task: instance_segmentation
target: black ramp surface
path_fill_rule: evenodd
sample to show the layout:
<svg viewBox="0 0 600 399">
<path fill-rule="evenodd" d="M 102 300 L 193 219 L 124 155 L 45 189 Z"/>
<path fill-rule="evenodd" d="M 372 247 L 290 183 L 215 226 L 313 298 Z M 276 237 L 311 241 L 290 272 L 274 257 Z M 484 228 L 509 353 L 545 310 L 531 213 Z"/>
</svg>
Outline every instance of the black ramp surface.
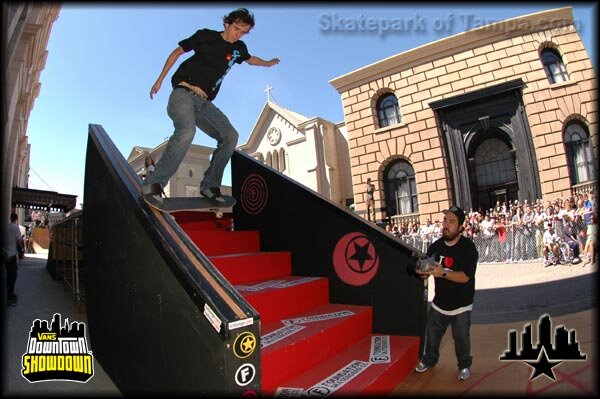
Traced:
<svg viewBox="0 0 600 399">
<path fill-rule="evenodd" d="M 90 125 L 85 172 L 84 237 L 85 244 L 87 305 L 91 350 L 123 394 L 167 393 L 239 395 L 247 391 L 260 393 L 260 349 L 243 360 L 233 356 L 231 347 L 235 338 L 245 331 L 259 337 L 259 324 L 256 312 L 233 288 L 189 239 L 170 216 L 152 209 L 139 199 L 140 181 L 100 125 Z M 235 380 L 236 370 L 249 363 L 255 371 L 251 382 L 242 387 Z M 249 322 L 247 326 L 236 328 L 230 324 L 242 320 Z"/>
<path fill-rule="evenodd" d="M 404 244 L 373 224 L 345 210 L 311 190 L 273 169 L 243 153 L 236 151 L 232 158 L 232 183 L 233 195 L 237 200 L 234 215 L 236 229 L 260 229 L 262 251 L 292 251 L 292 274 L 302 276 L 323 276 L 329 278 L 330 302 L 373 306 L 373 332 L 379 333 L 422 337 L 424 333 L 427 298 L 422 280 L 414 274 L 413 260 L 416 249 Z"/>
</svg>

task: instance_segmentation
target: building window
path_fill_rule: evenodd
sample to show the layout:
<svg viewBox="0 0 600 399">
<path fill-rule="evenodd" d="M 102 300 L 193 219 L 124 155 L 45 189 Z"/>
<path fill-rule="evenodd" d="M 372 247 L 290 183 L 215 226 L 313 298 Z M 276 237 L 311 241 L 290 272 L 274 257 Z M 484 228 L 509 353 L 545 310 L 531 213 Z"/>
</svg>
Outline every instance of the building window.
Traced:
<svg viewBox="0 0 600 399">
<path fill-rule="evenodd" d="M 516 181 L 517 179 L 515 164 L 510 153 L 510 149 L 504 141 L 495 138 L 491 138 L 486 140 L 479 146 L 475 152 L 475 175 L 478 188 L 503 184 Z"/>
<path fill-rule="evenodd" d="M 377 109 L 379 120 L 379 124 L 380 128 L 381 128 L 401 123 L 401 119 L 400 112 L 397 99 L 395 95 L 390 93 L 383 96 L 378 100 L 377 105 Z"/>
<path fill-rule="evenodd" d="M 272 167 L 277 170 L 279 171 L 279 154 L 277 150 L 275 150 L 273 151 L 272 160 Z"/>
<path fill-rule="evenodd" d="M 407 161 L 401 160 L 390 165 L 385 175 L 386 179 L 385 183 L 386 191 L 386 205 L 390 216 L 414 213 L 418 213 L 418 204 L 415 173 L 413 167 Z"/>
<path fill-rule="evenodd" d="M 594 168 L 594 162 L 589 138 L 589 134 L 586 127 L 581 123 L 577 121 L 572 121 L 566 126 L 565 133 L 565 144 L 571 184 L 573 185 L 596 179 L 596 172 Z"/>
<path fill-rule="evenodd" d="M 280 172 L 284 172 L 286 168 L 285 149 L 282 148 L 278 151 L 280 152 L 279 157 L 279 168 Z"/>
<path fill-rule="evenodd" d="M 556 50 L 549 48 L 547 48 L 541 51 L 541 58 L 543 66 L 549 80 L 551 84 L 558 83 L 568 81 L 569 77 L 567 72 L 566 67 L 563 62 L 562 58 Z"/>
<path fill-rule="evenodd" d="M 188 171 L 188 176 L 189 178 L 193 178 L 194 174 L 193 169 L 190 168 Z"/>
</svg>

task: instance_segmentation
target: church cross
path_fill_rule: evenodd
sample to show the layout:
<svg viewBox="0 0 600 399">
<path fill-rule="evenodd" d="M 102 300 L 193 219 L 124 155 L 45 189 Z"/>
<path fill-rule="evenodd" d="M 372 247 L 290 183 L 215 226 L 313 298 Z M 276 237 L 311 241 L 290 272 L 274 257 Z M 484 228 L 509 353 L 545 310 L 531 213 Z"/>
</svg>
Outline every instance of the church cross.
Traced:
<svg viewBox="0 0 600 399">
<path fill-rule="evenodd" d="M 273 88 L 267 84 L 267 86 L 265 90 L 263 91 L 266 92 L 267 92 L 267 101 L 270 101 L 270 93 Z"/>
</svg>

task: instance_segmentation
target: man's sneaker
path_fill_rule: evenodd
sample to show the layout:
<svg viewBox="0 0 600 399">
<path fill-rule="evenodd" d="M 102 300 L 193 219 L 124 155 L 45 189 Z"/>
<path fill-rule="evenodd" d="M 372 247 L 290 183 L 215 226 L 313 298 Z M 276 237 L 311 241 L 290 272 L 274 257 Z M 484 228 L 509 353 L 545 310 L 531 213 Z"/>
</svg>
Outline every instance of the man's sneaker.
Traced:
<svg viewBox="0 0 600 399">
<path fill-rule="evenodd" d="M 211 200 L 223 203 L 225 202 L 225 199 L 221 193 L 219 188 L 215 188 L 211 187 L 209 188 L 201 189 L 200 194 L 203 196 Z"/>
<path fill-rule="evenodd" d="M 428 370 L 430 368 L 426 365 L 421 361 L 422 362 L 419 362 L 417 366 L 416 366 L 414 370 L 419 373 L 422 373 Z"/>
<path fill-rule="evenodd" d="M 471 374 L 470 368 L 464 368 L 459 371 L 458 378 L 459 380 L 463 380 L 463 381 L 469 378 Z"/>
<path fill-rule="evenodd" d="M 145 200 L 147 201 L 156 203 L 160 205 L 164 203 L 163 199 L 164 191 L 159 183 L 153 183 L 148 185 L 143 185 L 141 190 Z"/>
</svg>

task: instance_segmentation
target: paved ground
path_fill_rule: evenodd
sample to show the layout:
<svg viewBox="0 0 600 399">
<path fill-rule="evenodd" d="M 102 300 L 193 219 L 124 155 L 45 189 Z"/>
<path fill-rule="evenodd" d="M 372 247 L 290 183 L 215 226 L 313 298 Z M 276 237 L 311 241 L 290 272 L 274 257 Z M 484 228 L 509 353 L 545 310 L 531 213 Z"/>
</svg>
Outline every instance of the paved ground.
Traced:
<svg viewBox="0 0 600 399">
<path fill-rule="evenodd" d="M 472 378 L 463 382 L 457 380 L 452 340 L 449 330 L 442 342 L 440 364 L 423 374 L 412 373 L 394 392 L 398 395 L 508 395 L 597 395 L 596 296 L 597 265 L 544 267 L 538 262 L 515 264 L 479 264 L 476 276 L 476 293 L 471 334 L 474 361 Z M 4 307 L 3 338 L 2 395 L 35 396 L 68 396 L 95 395 L 120 396 L 119 391 L 95 359 L 94 376 L 88 383 L 60 382 L 30 384 L 21 375 L 21 358 L 26 348 L 28 334 L 35 319 L 49 320 L 55 312 L 72 321 L 87 322 L 86 314 L 78 308 L 62 282 L 53 280 L 46 269 L 46 257 L 27 255 L 25 261 L 20 264 L 16 291 L 20 300 L 16 307 Z M 554 368 L 556 382 L 543 375 L 530 382 L 532 368 L 523 362 L 504 362 L 497 359 L 507 348 L 509 330 L 523 331 L 524 324 L 531 323 L 535 332 L 539 318 L 546 313 L 552 317 L 553 326 L 563 325 L 569 330 L 575 329 L 582 352 L 588 356 L 584 362 L 563 362 Z M 428 294 L 431 300 L 434 287 L 431 283 Z"/>
</svg>

